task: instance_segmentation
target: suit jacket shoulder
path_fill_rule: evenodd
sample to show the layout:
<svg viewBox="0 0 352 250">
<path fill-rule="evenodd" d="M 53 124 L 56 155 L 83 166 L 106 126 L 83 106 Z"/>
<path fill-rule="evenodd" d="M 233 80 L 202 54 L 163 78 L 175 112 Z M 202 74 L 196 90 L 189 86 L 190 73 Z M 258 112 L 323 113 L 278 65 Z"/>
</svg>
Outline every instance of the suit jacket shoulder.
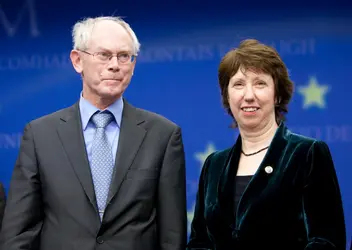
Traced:
<svg viewBox="0 0 352 250">
<path fill-rule="evenodd" d="M 32 128 L 36 128 L 40 131 L 43 127 L 48 127 L 48 125 L 55 127 L 60 118 L 68 119 L 70 116 L 76 115 L 74 111 L 78 111 L 78 103 L 75 104 L 69 107 L 64 108 L 46 115 L 44 115 L 38 118 L 34 119 L 27 124 L 27 126 L 29 126 Z"/>
<path fill-rule="evenodd" d="M 127 107 L 126 113 L 127 112 L 135 112 L 137 117 L 138 116 L 141 118 L 146 121 L 149 126 L 155 126 L 153 125 L 159 126 L 163 126 L 167 128 L 169 128 L 173 130 L 180 127 L 176 124 L 176 123 L 172 121 L 161 115 L 151 111 L 139 108 L 136 108 L 130 104 L 125 101 L 125 107 Z"/>
<path fill-rule="evenodd" d="M 334 166 L 331 153 L 329 147 L 326 142 L 318 139 L 313 138 L 298 134 L 292 132 L 286 128 L 284 129 L 286 136 L 281 137 L 286 141 L 286 145 L 283 147 L 283 151 L 278 154 L 282 156 L 287 155 L 291 155 L 302 162 L 306 162 L 308 164 L 304 164 L 305 168 L 301 170 L 306 173 L 305 175 L 311 172 L 313 168 L 318 168 L 322 166 L 316 163 L 318 159 L 323 159 L 327 160 L 328 165 L 334 172 Z M 285 151 L 294 152 L 290 154 L 284 154 Z M 273 143 L 277 143 L 278 139 L 274 140 L 273 139 Z"/>
<path fill-rule="evenodd" d="M 286 134 L 285 138 L 288 142 L 288 144 L 297 145 L 303 145 L 307 147 L 309 147 L 313 145 L 315 143 L 324 143 L 324 142 L 318 139 L 312 138 L 313 137 L 308 137 L 303 135 L 294 133 L 290 131 L 290 130 L 286 128 L 285 130 L 285 134 Z"/>
<path fill-rule="evenodd" d="M 206 159 L 203 165 L 202 170 L 201 177 L 204 181 L 204 185 L 207 186 L 208 182 L 208 181 L 213 182 L 218 182 L 221 174 L 226 166 L 232 155 L 233 151 L 233 147 L 222 150 L 218 150 L 210 154 Z"/>
</svg>

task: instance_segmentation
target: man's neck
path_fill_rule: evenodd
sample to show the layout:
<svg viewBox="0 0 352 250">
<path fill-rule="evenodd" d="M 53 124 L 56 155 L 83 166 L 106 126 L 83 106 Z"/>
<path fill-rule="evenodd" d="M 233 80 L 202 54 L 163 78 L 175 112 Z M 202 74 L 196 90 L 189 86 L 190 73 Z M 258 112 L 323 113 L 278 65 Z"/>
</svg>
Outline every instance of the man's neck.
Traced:
<svg viewBox="0 0 352 250">
<path fill-rule="evenodd" d="M 105 110 L 107 108 L 117 100 L 115 99 L 99 98 L 94 101 L 93 102 L 89 100 L 94 106 L 101 110 Z"/>
<path fill-rule="evenodd" d="M 84 91 L 82 91 L 82 95 L 84 99 L 88 101 L 93 105 L 100 110 L 104 110 L 114 103 L 118 98 L 114 97 L 105 98 L 94 95 L 91 95 L 91 94 Z"/>
</svg>

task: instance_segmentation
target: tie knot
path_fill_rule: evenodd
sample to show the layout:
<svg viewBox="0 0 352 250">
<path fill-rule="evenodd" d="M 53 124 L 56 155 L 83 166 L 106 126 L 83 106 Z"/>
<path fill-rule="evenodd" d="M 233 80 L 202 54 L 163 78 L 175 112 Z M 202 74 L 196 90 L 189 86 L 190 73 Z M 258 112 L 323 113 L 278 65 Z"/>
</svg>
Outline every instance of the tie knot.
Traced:
<svg viewBox="0 0 352 250">
<path fill-rule="evenodd" d="M 97 128 L 105 128 L 114 118 L 111 112 L 107 111 L 102 111 L 104 112 L 98 112 L 93 115 L 91 119 L 94 124 Z"/>
</svg>

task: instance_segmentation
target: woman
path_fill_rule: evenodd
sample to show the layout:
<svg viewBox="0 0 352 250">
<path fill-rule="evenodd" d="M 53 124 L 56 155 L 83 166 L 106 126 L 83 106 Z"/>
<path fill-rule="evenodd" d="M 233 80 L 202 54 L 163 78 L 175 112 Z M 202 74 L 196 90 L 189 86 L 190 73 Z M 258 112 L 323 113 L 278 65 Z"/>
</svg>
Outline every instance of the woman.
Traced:
<svg viewBox="0 0 352 250">
<path fill-rule="evenodd" d="M 219 81 L 224 107 L 233 118 L 240 134 L 234 146 L 226 150 L 214 152 L 206 159 L 201 174 L 190 238 L 187 249 L 210 249 L 223 250 L 266 249 L 295 250 L 306 249 L 337 249 L 345 250 L 346 246 L 345 226 L 343 210 L 340 192 L 332 158 L 328 147 L 324 142 L 292 133 L 285 126 L 285 115 L 293 90 L 293 84 L 289 78 L 287 69 L 275 49 L 253 40 L 245 40 L 240 44 L 239 48 L 232 50 L 225 55 L 219 67 Z"/>
</svg>

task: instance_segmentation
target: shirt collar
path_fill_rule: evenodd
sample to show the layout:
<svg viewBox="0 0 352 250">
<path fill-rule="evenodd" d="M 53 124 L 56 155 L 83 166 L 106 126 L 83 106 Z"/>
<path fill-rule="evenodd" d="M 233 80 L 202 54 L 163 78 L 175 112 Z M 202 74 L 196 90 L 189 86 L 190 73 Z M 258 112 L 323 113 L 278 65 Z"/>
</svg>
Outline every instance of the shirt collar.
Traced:
<svg viewBox="0 0 352 250">
<path fill-rule="evenodd" d="M 100 110 L 83 97 L 82 93 L 81 92 L 79 103 L 79 107 L 81 115 L 82 126 L 83 130 L 85 130 L 89 122 L 92 115 L 97 111 L 104 111 Z M 110 111 L 113 115 L 117 124 L 118 127 L 120 128 L 122 117 L 123 105 L 123 101 L 122 97 L 120 97 L 113 103 L 108 107 L 104 110 Z"/>
</svg>

